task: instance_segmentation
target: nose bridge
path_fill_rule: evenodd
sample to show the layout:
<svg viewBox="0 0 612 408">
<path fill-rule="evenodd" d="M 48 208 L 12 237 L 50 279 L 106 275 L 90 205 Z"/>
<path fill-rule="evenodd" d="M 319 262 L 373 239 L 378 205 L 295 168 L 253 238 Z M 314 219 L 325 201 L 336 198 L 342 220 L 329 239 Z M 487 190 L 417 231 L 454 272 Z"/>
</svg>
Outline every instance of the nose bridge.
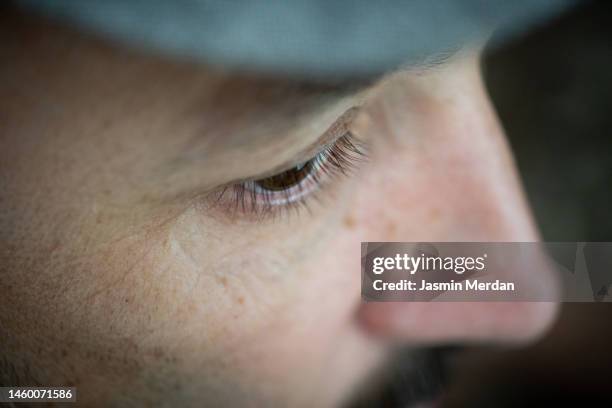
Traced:
<svg viewBox="0 0 612 408">
<path fill-rule="evenodd" d="M 439 113 L 438 119 L 431 117 L 430 131 L 422 136 L 428 140 L 423 143 L 422 157 L 413 158 L 416 166 L 424 169 L 419 176 L 421 185 L 421 203 L 437 209 L 440 218 L 441 238 L 457 240 L 516 241 L 531 241 L 537 239 L 537 234 L 513 160 L 503 134 L 490 110 L 466 111 L 462 108 L 451 107 Z M 407 151 L 399 151 L 398 162 L 411 161 L 406 156 L 403 161 L 399 155 L 410 155 Z M 414 174 L 420 173 L 413 167 L 410 171 Z"/>
<path fill-rule="evenodd" d="M 371 173 L 365 176 L 367 185 L 359 202 L 363 203 L 364 215 L 369 218 L 383 217 L 396 225 L 396 236 L 386 238 L 375 232 L 383 240 L 510 241 L 533 241 L 539 238 L 529 211 L 509 147 L 480 80 L 469 70 L 461 83 L 461 92 L 454 91 L 444 95 L 444 89 L 452 89 L 453 83 L 435 85 L 431 95 L 418 86 L 417 96 L 409 96 L 404 99 L 394 97 L 391 103 L 382 96 L 371 108 L 368 133 L 374 144 Z M 406 87 L 405 92 L 411 94 L 414 82 L 403 83 L 399 85 Z M 406 218 L 412 218 L 410 222 L 402 223 Z"/>
<path fill-rule="evenodd" d="M 369 241 L 441 242 L 448 241 L 537 241 L 538 235 L 524 196 L 509 148 L 475 67 L 461 67 L 446 78 L 425 79 L 425 87 L 413 80 L 398 84 L 393 93 L 391 104 L 382 91 L 380 99 L 370 107 L 370 117 L 367 123 L 371 138 L 383 138 L 372 153 L 372 172 L 366 176 L 365 189 L 359 195 L 356 208 L 367 227 L 362 238 Z M 533 337 L 548 327 L 558 308 L 551 302 L 473 302 L 431 302 L 427 303 L 407 302 L 373 303 L 362 304 L 359 315 L 365 327 L 385 336 L 417 342 L 423 341 L 444 343 L 452 341 L 522 339 Z M 556 287 L 550 271 L 543 271 L 533 281 L 541 284 L 545 281 Z M 416 96 L 399 97 L 402 90 L 408 95 L 414 92 L 416 86 Z"/>
</svg>

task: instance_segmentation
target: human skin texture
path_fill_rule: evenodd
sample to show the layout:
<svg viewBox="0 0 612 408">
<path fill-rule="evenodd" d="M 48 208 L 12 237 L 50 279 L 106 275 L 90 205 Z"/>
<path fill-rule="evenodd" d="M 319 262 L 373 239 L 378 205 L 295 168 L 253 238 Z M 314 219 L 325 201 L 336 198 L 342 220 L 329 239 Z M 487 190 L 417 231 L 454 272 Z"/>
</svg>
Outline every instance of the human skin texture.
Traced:
<svg viewBox="0 0 612 408">
<path fill-rule="evenodd" d="M 398 343 L 410 347 L 454 343 L 521 343 L 539 337 L 553 321 L 555 303 L 363 303 L 360 298 L 360 241 L 536 241 L 539 237 L 522 190 L 508 145 L 482 84 L 477 51 L 462 51 L 440 66 L 395 71 L 367 87 L 350 90 L 300 84 L 295 81 L 233 74 L 190 62 L 174 61 L 119 47 L 24 15 L 9 15 L 1 25 L 3 47 L 0 68 L 0 354 L 4 365 L 3 385 L 77 386 L 79 403 L 85 406 L 257 406 L 336 407 L 385 363 Z M 350 172 L 328 180 L 306 207 L 272 208 L 273 215 L 254 214 L 226 199 L 210 199 L 220 187 L 281 172 L 298 162 L 310 159 L 317 149 L 311 146 L 350 108 L 356 109 L 339 127 L 364 143 L 367 157 Z M 553 293 L 557 286 L 549 270 L 531 276 L 533 285 Z"/>
</svg>

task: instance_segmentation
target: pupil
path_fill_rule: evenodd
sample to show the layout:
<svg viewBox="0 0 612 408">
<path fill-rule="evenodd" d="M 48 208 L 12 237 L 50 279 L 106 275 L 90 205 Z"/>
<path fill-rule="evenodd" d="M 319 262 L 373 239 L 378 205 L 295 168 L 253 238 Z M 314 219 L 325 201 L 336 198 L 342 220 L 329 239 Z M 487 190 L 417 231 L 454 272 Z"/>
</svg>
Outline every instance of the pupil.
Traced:
<svg viewBox="0 0 612 408">
<path fill-rule="evenodd" d="M 302 181 L 309 175 L 312 168 L 312 160 L 297 166 L 282 173 L 263 179 L 255 181 L 255 184 L 266 190 L 273 191 L 281 191 L 286 190 L 298 184 Z"/>
</svg>

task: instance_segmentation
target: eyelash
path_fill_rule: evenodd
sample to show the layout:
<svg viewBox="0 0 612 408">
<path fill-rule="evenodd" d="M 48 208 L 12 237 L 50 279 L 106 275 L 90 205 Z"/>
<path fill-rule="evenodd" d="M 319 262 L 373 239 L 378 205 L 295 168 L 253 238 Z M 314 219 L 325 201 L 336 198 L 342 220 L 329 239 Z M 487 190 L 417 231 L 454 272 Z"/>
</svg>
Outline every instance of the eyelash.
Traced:
<svg viewBox="0 0 612 408">
<path fill-rule="evenodd" d="M 309 210 L 310 200 L 318 200 L 321 192 L 339 176 L 349 176 L 358 164 L 366 159 L 366 153 L 363 143 L 348 132 L 323 149 L 311 159 L 302 164 L 310 167 L 309 173 L 290 188 L 278 191 L 268 190 L 257 185 L 257 183 L 271 178 L 280 176 L 296 168 L 298 166 L 267 178 L 245 181 L 223 187 L 216 195 L 214 201 L 226 211 L 259 217 L 278 216 L 284 211 L 291 211 L 298 212 L 303 209 Z"/>
</svg>

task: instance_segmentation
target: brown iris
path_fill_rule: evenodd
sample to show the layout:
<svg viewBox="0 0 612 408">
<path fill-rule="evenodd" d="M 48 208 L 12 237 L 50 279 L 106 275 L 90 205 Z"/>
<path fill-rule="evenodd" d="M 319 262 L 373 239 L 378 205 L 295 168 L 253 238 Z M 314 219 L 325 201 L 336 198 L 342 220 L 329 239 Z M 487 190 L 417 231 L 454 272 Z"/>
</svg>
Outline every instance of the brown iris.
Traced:
<svg viewBox="0 0 612 408">
<path fill-rule="evenodd" d="M 282 191 L 287 190 L 297 185 L 309 176 L 311 173 L 313 165 L 313 160 L 312 160 L 292 168 L 279 174 L 259 180 L 254 181 L 254 184 L 265 190 L 272 191 Z"/>
</svg>

